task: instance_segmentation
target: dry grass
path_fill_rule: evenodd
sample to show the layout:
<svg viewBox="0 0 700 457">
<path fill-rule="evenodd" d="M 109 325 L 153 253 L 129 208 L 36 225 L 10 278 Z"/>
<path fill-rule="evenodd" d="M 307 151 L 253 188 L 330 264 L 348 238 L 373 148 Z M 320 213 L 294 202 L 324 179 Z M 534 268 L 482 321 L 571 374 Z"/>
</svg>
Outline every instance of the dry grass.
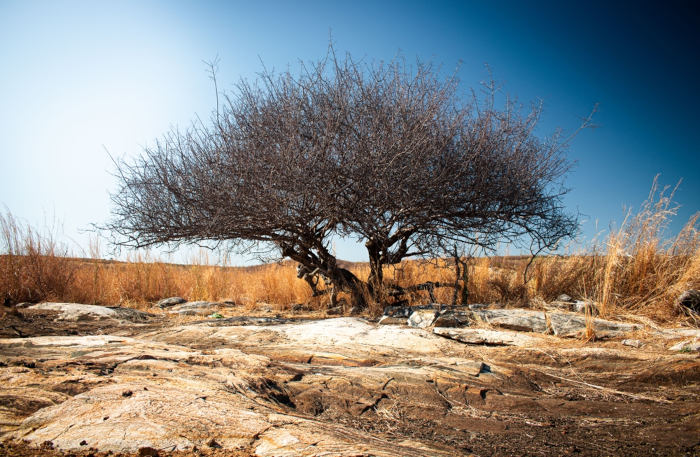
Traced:
<svg viewBox="0 0 700 457">
<path fill-rule="evenodd" d="M 700 239 L 697 228 L 698 215 L 693 216 L 675 238 L 667 238 L 665 231 L 676 210 L 667 189 L 659 192 L 655 184 L 649 197 L 638 213 L 628 216 L 619 229 L 613 230 L 605 240 L 576 255 L 543 257 L 535 259 L 524 278 L 528 257 L 473 258 L 469 260 L 468 290 L 470 303 L 500 303 L 535 306 L 565 293 L 575 298 L 596 302 L 603 316 L 633 314 L 664 322 L 681 319 L 682 315 L 675 307 L 675 300 L 684 290 L 700 288 Z M 146 255 L 135 256 L 124 262 L 71 258 L 67 247 L 57 242 L 53 232 L 40 233 L 18 221 L 9 213 L 0 214 L 0 246 L 4 251 L 0 258 L 0 299 L 9 298 L 15 302 L 48 300 L 141 307 L 165 297 L 181 296 L 189 300 L 232 300 L 252 308 L 264 302 L 283 310 L 296 303 L 309 303 L 319 310 L 327 305 L 328 297 L 313 298 L 305 282 L 296 278 L 295 264 L 287 262 L 251 267 L 222 267 L 211 265 L 206 255 L 202 255 L 191 265 L 166 264 Z M 439 259 L 431 261 L 407 261 L 386 270 L 387 282 L 404 286 L 429 281 L 454 283 L 454 263 L 450 260 Z M 447 287 L 437 289 L 435 295 L 439 302 L 451 304 L 454 290 Z M 348 268 L 364 280 L 370 272 L 367 264 L 355 264 Z M 418 292 L 410 299 L 414 304 L 430 301 L 426 292 Z M 99 246 L 93 245 L 89 249 L 92 257 L 99 257 Z M 374 304 L 374 313 L 381 309 L 380 304 Z"/>
</svg>

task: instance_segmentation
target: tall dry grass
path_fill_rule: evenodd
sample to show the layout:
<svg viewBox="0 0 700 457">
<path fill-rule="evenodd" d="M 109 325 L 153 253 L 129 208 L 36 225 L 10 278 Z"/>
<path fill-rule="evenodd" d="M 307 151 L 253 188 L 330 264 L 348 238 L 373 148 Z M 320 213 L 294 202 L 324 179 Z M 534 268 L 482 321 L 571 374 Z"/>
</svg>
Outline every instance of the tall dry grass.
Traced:
<svg viewBox="0 0 700 457">
<path fill-rule="evenodd" d="M 668 237 L 665 231 L 678 209 L 672 202 L 673 192 L 658 189 L 655 182 L 648 199 L 636 214 L 631 214 L 603 240 L 574 255 L 538 257 L 527 269 L 529 257 L 482 257 L 468 259 L 468 287 L 470 303 L 501 303 L 526 306 L 554 300 L 561 294 L 595 302 L 603 315 L 636 313 L 661 321 L 677 319 L 680 315 L 675 305 L 676 298 L 687 289 L 700 289 L 700 238 L 698 232 L 698 213 L 692 217 L 675 237 Z M 250 267 L 214 266 L 204 251 L 187 266 L 162 262 L 147 253 L 134 254 L 124 262 L 99 260 L 101 247 L 95 243 L 90 246 L 91 259 L 72 258 L 67 247 L 58 242 L 54 232 L 41 233 L 20 222 L 8 212 L 0 215 L 0 299 L 8 298 L 16 302 L 46 300 L 143 307 L 164 297 L 181 296 L 189 300 L 230 300 L 252 307 L 264 302 L 283 309 L 297 303 L 309 303 L 319 308 L 327 306 L 328 297 L 313 297 L 305 282 L 297 278 L 294 263 L 286 262 Z M 403 286 L 430 281 L 454 284 L 455 272 L 453 259 L 436 259 L 429 261 L 410 260 L 388 268 L 385 277 L 388 282 Z M 436 299 L 443 303 L 452 303 L 454 289 L 447 287 L 435 290 Z M 359 263 L 349 267 L 359 278 L 366 279 L 369 273 L 369 265 Z M 418 292 L 409 297 L 412 303 L 426 303 L 429 299 L 427 292 Z M 371 309 L 380 310 L 382 303 Z"/>
<path fill-rule="evenodd" d="M 38 301 L 56 299 L 69 294 L 78 265 L 68 258 L 69 252 L 68 247 L 58 241 L 55 226 L 40 232 L 16 219 L 10 212 L 0 213 L 0 284 L 0 300 L 11 299 L 18 301 Z"/>
</svg>

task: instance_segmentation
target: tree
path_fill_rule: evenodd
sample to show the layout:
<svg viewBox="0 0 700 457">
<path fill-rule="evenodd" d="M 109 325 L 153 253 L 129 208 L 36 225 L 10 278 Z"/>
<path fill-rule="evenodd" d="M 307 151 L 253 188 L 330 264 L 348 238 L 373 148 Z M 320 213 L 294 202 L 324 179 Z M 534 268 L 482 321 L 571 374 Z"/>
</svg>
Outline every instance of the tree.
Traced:
<svg viewBox="0 0 700 457">
<path fill-rule="evenodd" d="M 442 78 L 432 65 L 418 63 L 414 71 L 401 59 L 379 64 L 360 64 L 348 56 L 338 59 L 331 46 L 328 55 L 316 63 L 302 66 L 298 75 L 263 70 L 257 82 L 240 81 L 213 114 L 210 126 L 198 121 L 186 131 L 172 130 L 135 160 L 116 163 L 121 188 L 113 195 L 113 218 L 106 226 L 122 237 L 118 243 L 135 248 L 165 243 L 223 242 L 240 251 L 261 244 L 303 265 L 304 271 L 321 273 L 337 288 L 351 292 L 354 300 L 362 305 L 366 295 L 380 301 L 384 287 L 383 268 L 412 256 L 450 254 L 460 242 L 492 249 L 497 242 L 527 240 L 542 249 L 552 248 L 561 239 L 576 232 L 576 218 L 564 212 L 561 199 L 566 191 L 561 182 L 570 166 L 563 153 L 568 143 L 559 133 L 545 139 L 534 135 L 541 108 L 535 105 L 526 115 L 508 98 L 500 109 L 496 107 L 497 89 L 490 83 L 482 96 L 460 97 L 457 77 Z M 333 235 L 354 237 L 366 244 L 371 272 L 366 283 L 339 266 L 329 244 Z"/>
</svg>

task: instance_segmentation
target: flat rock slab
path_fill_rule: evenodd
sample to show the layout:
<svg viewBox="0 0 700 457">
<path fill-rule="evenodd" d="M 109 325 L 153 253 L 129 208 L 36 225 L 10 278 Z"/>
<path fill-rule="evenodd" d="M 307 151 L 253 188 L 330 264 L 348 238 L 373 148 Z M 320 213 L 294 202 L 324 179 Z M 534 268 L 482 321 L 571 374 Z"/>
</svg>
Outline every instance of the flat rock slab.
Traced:
<svg viewBox="0 0 700 457">
<path fill-rule="evenodd" d="M 218 302 L 200 301 L 194 301 L 172 306 L 166 311 L 170 314 L 174 314 L 186 316 L 208 316 L 218 311 L 222 305 Z"/>
<path fill-rule="evenodd" d="M 532 335 L 519 332 L 491 330 L 487 329 L 457 328 L 452 328 L 434 327 L 433 332 L 438 335 L 454 340 L 469 344 L 477 344 L 513 346 L 520 346 L 525 347 L 532 346 L 536 346 L 544 342 L 542 337 Z"/>
<path fill-rule="evenodd" d="M 381 325 L 408 325 L 408 319 L 405 317 L 395 317 L 387 315 L 384 315 L 379 319 L 378 324 Z"/>
<path fill-rule="evenodd" d="M 240 326 L 251 325 L 260 326 L 284 324 L 299 321 L 309 320 L 296 318 L 294 319 L 284 318 L 251 316 L 233 316 L 233 317 L 214 319 L 205 320 L 193 322 L 192 324 L 200 324 L 210 326 L 224 327 L 227 326 Z"/>
<path fill-rule="evenodd" d="M 92 446 L 100 451 L 135 452 L 144 447 L 170 451 L 217 447 L 234 450 L 244 450 L 260 456 L 364 455 L 391 456 L 420 456 L 423 452 L 356 430 L 298 415 L 316 408 L 308 390 L 316 384 L 313 376 L 325 376 L 326 382 L 349 382 L 357 386 L 336 399 L 338 407 L 349 408 L 359 414 L 371 408 L 380 397 L 374 390 L 388 387 L 387 379 L 410 379 L 428 393 L 424 379 L 436 377 L 440 369 L 408 366 L 369 368 L 338 367 L 327 375 L 311 374 L 303 384 L 297 369 L 274 371 L 269 358 L 229 348 L 201 351 L 154 341 L 108 335 L 38 337 L 22 339 L 0 339 L 0 352 L 5 360 L 0 368 L 0 376 L 13 406 L 34 396 L 34 402 L 25 408 L 0 408 L 3 438 L 27 442 L 37 447 L 49 440 L 57 450 L 82 450 Z M 53 390 L 68 381 L 85 382 L 84 391 L 62 394 Z M 431 455 L 446 456 L 452 454 L 421 442 L 421 448 Z M 15 360 L 41 360 L 40 366 L 15 368 Z M 473 364 L 449 371 L 449 377 L 464 372 L 476 374 Z M 441 402 L 423 396 L 420 401 Z M 285 380 L 294 381 L 294 385 L 284 386 Z M 321 359 L 335 356 L 318 354 Z M 45 388 L 49 394 L 40 394 Z"/>
<path fill-rule="evenodd" d="M 474 317 L 491 325 L 507 329 L 518 331 L 541 333 L 551 333 L 558 336 L 566 337 L 579 336 L 586 328 L 586 317 L 578 313 L 564 312 L 549 312 L 520 309 L 486 309 L 486 310 L 473 310 Z M 642 325 L 610 321 L 593 317 L 592 322 L 594 331 L 597 337 L 616 337 L 635 330 L 641 329 Z"/>
<path fill-rule="evenodd" d="M 27 309 L 36 310 L 46 310 L 59 312 L 57 319 L 75 321 L 83 319 L 100 319 L 117 318 L 117 313 L 114 309 L 106 307 L 94 305 L 71 303 L 41 303 L 30 307 Z"/>
<path fill-rule="evenodd" d="M 131 322 L 145 322 L 156 317 L 152 314 L 136 310 L 131 308 L 113 307 L 73 303 L 59 303 L 48 302 L 32 305 L 26 309 L 35 310 L 58 311 L 57 320 L 71 321 L 88 320 L 111 319 L 123 320 Z"/>
<path fill-rule="evenodd" d="M 181 297 L 169 297 L 171 298 L 166 298 L 159 301 L 158 301 L 156 305 L 161 308 L 164 308 L 184 303 L 188 301 Z"/>
</svg>

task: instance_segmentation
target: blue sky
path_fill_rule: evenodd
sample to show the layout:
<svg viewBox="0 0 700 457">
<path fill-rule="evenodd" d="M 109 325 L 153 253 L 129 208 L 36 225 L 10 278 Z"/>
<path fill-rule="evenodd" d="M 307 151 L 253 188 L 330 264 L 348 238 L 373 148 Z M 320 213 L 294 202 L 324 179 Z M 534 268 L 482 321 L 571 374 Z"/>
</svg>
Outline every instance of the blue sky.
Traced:
<svg viewBox="0 0 700 457">
<path fill-rule="evenodd" d="M 572 143 L 568 156 L 577 163 L 566 182 L 571 189 L 565 200 L 570 209 L 582 213 L 582 237 L 589 238 L 612 222 L 623 220 L 623 207 L 638 206 L 646 197 L 654 175 L 661 173 L 660 183 L 673 184 L 684 178 L 675 199 L 682 205 L 675 229 L 700 209 L 699 75 L 700 21 L 690 2 L 616 5 L 586 1 L 585 7 L 571 2 L 352 2 L 62 1 L 0 0 L 0 201 L 15 215 L 37 225 L 54 216 L 63 222 L 65 235 L 86 247 L 86 235 L 80 231 L 109 218 L 108 191 L 116 186 L 106 149 L 115 156 L 134 155 L 174 125 L 186 126 L 197 115 L 207 118 L 214 105 L 214 91 L 201 60 L 221 59 L 218 77 L 221 89 L 228 90 L 240 77 L 253 79 L 262 64 L 279 69 L 295 68 L 299 60 L 314 61 L 325 53 L 331 32 L 337 50 L 370 61 L 389 60 L 400 52 L 409 60 L 431 60 L 450 72 L 461 62 L 459 73 L 465 91 L 487 78 L 486 63 L 506 91 L 525 103 L 540 99 L 545 103 L 541 129 L 543 135 L 558 127 L 573 131 L 597 102 L 596 129 L 583 131 Z M 339 257 L 361 261 L 365 252 L 351 243 L 338 243 Z"/>
</svg>

